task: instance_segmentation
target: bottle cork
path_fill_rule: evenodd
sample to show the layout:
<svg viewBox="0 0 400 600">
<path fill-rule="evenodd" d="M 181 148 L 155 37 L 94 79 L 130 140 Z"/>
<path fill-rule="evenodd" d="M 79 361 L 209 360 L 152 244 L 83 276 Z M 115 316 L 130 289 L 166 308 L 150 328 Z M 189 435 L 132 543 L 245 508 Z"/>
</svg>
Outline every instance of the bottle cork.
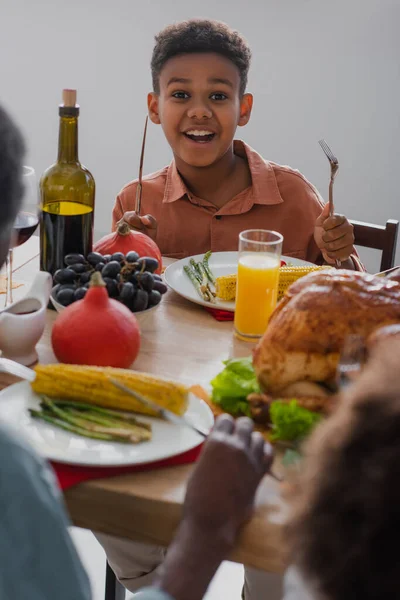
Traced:
<svg viewBox="0 0 400 600">
<path fill-rule="evenodd" d="M 77 91 L 73 89 L 64 89 L 62 94 L 63 98 L 63 105 L 66 107 L 76 107 Z"/>
</svg>

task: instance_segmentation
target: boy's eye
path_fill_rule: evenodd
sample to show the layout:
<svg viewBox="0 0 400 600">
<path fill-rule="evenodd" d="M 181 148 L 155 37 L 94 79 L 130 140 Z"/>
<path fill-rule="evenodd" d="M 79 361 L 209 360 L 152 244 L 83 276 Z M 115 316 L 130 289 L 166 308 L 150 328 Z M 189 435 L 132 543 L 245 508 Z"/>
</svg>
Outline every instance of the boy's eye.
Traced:
<svg viewBox="0 0 400 600">
<path fill-rule="evenodd" d="M 189 95 L 185 92 L 181 91 L 177 91 L 172 94 L 172 97 L 179 99 L 185 99 L 189 98 Z"/>
<path fill-rule="evenodd" d="M 226 94 L 219 92 L 221 93 L 214 93 L 210 96 L 212 100 L 220 101 L 223 100 L 227 99 L 227 98 Z"/>
</svg>

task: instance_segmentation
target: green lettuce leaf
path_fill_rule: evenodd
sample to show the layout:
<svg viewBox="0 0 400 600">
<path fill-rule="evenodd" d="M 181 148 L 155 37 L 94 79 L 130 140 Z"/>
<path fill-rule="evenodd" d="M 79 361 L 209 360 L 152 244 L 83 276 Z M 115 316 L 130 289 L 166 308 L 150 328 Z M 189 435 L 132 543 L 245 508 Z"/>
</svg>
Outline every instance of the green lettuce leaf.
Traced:
<svg viewBox="0 0 400 600">
<path fill-rule="evenodd" d="M 251 356 L 246 358 L 232 359 L 224 361 L 225 367 L 211 382 L 212 392 L 212 398 L 215 403 L 221 406 L 223 410 L 235 416 L 244 415 L 250 416 L 250 410 L 246 398 L 251 393 L 260 391 L 259 385 L 254 370 Z"/>
<path fill-rule="evenodd" d="M 321 419 L 321 415 L 299 406 L 296 400 L 291 400 L 289 403 L 277 400 L 271 403 L 270 410 L 270 416 L 272 424 L 272 440 L 294 441 L 303 439 L 309 435 L 317 424 Z"/>
</svg>

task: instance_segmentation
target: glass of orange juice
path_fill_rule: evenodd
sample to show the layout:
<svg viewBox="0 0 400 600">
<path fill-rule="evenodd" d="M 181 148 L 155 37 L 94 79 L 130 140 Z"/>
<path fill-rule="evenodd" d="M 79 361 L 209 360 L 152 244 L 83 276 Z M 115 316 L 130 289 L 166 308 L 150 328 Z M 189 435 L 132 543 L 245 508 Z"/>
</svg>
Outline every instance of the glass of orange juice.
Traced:
<svg viewBox="0 0 400 600">
<path fill-rule="evenodd" d="M 243 231 L 239 235 L 239 254 L 236 297 L 236 303 L 234 324 L 236 336 L 247 341 L 255 341 L 262 336 L 267 327 L 269 319 L 277 303 L 278 279 L 283 238 L 281 234 L 273 231 L 256 229 Z"/>
</svg>

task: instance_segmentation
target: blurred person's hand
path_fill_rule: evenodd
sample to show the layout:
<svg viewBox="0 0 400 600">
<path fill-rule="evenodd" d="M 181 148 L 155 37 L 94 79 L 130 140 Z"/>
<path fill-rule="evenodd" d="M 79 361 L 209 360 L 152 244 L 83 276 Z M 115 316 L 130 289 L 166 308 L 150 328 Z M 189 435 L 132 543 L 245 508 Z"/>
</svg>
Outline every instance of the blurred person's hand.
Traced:
<svg viewBox="0 0 400 600">
<path fill-rule="evenodd" d="M 262 478 L 270 468 L 273 458 L 272 447 L 264 439 L 261 433 L 253 431 L 254 423 L 246 417 L 239 418 L 236 422 L 227 414 L 220 416 L 206 444 L 198 464 L 188 484 L 184 508 L 184 518 L 203 531 L 210 530 L 215 535 L 220 531 L 227 535 L 229 539 L 234 540 L 241 525 L 251 515 L 255 493 Z"/>
<path fill-rule="evenodd" d="M 172 596 L 176 600 L 199 600 L 203 597 L 210 582 L 220 564 L 232 550 L 241 526 L 251 516 L 256 490 L 261 480 L 271 466 L 273 458 L 272 447 L 266 442 L 261 434 L 253 430 L 253 422 L 247 418 L 240 418 L 235 422 L 229 415 L 223 415 L 217 419 L 215 426 L 206 443 L 198 463 L 188 484 L 182 521 L 175 537 L 169 548 L 166 558 L 157 575 L 155 585 Z"/>
</svg>

